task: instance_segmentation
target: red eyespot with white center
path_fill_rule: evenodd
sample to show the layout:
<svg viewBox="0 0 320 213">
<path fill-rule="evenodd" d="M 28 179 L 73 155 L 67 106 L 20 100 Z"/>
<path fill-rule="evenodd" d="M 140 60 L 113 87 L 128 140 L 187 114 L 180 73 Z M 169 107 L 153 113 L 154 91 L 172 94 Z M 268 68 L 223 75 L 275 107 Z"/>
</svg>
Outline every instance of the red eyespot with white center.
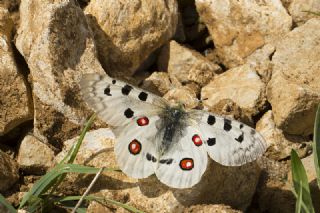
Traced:
<svg viewBox="0 0 320 213">
<path fill-rule="evenodd" d="M 137 120 L 137 124 L 140 126 L 145 126 L 149 124 L 149 119 L 146 117 L 142 117 L 138 119 Z"/>
<path fill-rule="evenodd" d="M 193 135 L 192 139 L 193 143 L 197 146 L 201 146 L 203 142 L 202 141 L 199 135 L 195 134 L 196 135 Z"/>
<path fill-rule="evenodd" d="M 128 148 L 130 153 L 134 155 L 136 155 L 140 153 L 142 147 L 140 142 L 138 140 L 134 139 L 135 140 L 132 140 L 129 144 Z"/>
<path fill-rule="evenodd" d="M 194 162 L 192 158 L 185 158 L 181 160 L 179 166 L 180 164 L 180 168 L 183 170 L 192 170 L 194 167 Z"/>
</svg>

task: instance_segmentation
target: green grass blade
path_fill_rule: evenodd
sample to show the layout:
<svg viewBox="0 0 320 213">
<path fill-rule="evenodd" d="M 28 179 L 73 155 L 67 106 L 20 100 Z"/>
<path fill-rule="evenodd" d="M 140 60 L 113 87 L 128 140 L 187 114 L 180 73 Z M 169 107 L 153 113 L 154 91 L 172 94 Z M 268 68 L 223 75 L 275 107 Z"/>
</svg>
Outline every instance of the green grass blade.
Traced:
<svg viewBox="0 0 320 213">
<path fill-rule="evenodd" d="M 317 177 L 317 181 L 319 189 L 320 189 L 320 106 L 319 104 L 317 111 L 315 121 L 314 130 L 313 147 L 314 163 Z"/>
<path fill-rule="evenodd" d="M 1 193 L 0 196 L 0 203 L 7 208 L 7 210 L 11 213 L 17 213 L 17 211 L 5 198 Z"/>
<path fill-rule="evenodd" d="M 50 171 L 45 175 L 38 181 L 36 182 L 29 192 L 28 191 L 21 201 L 19 209 L 20 208 L 22 208 L 33 196 L 36 197 L 40 196 L 40 195 L 45 193 L 55 182 L 58 177 L 66 173 L 76 173 L 93 174 L 97 173 L 99 170 L 99 168 L 90 167 L 81 165 L 73 164 L 62 164 L 57 166 L 52 170 Z M 114 171 L 114 169 L 105 168 L 104 171 Z"/>
<path fill-rule="evenodd" d="M 302 201 L 302 183 L 300 180 L 300 187 L 299 192 L 297 196 L 296 206 L 295 213 L 301 213 Z"/>
<path fill-rule="evenodd" d="M 73 163 L 79 150 L 85 136 L 87 132 L 90 128 L 96 117 L 96 114 L 93 114 L 86 123 L 82 131 L 81 132 L 80 136 L 77 143 L 74 145 L 72 147 L 67 154 L 59 164 L 65 163 L 67 161 L 69 163 Z"/>
<path fill-rule="evenodd" d="M 304 168 L 302 163 L 296 152 L 297 151 L 292 150 L 291 153 L 291 163 L 292 177 L 294 188 L 295 193 L 297 196 L 297 202 L 298 202 L 302 203 L 299 205 L 302 206 L 306 212 L 310 213 L 314 213 L 311 196 L 310 193 L 309 184 L 305 169 Z M 299 200 L 300 195 L 302 197 L 301 202 Z M 302 189 L 300 193 L 300 188 Z"/>
</svg>

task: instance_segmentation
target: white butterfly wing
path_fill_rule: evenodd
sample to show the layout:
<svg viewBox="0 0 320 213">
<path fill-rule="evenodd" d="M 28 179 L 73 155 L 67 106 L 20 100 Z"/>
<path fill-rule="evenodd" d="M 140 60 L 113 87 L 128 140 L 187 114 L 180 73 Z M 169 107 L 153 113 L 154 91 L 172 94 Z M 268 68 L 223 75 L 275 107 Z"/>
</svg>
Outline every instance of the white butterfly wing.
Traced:
<svg viewBox="0 0 320 213">
<path fill-rule="evenodd" d="M 259 157 L 263 155 L 266 150 L 266 144 L 263 137 L 256 131 L 252 128 L 240 122 L 234 120 L 230 120 L 216 115 L 202 111 L 200 112 L 195 112 L 196 116 L 194 116 L 195 120 L 198 124 L 197 125 L 201 134 L 204 139 L 209 156 L 214 160 L 219 163 L 226 166 L 239 166 L 251 162 L 255 160 Z"/>
<path fill-rule="evenodd" d="M 127 124 L 135 118 L 147 112 L 150 114 L 156 114 L 160 107 L 161 108 L 164 101 L 159 97 L 118 80 L 110 78 L 110 77 L 97 74 L 84 74 L 80 82 L 80 86 L 82 94 L 86 102 L 94 109 L 101 119 L 113 126 L 122 126 Z"/>
<path fill-rule="evenodd" d="M 122 171 L 129 176 L 136 178 L 144 178 L 149 176 L 154 173 L 156 167 L 159 159 L 156 159 L 157 153 L 155 142 L 155 136 L 157 132 L 156 122 L 160 118 L 157 116 L 152 116 L 150 117 L 144 116 L 140 117 L 133 120 L 135 121 L 123 127 L 117 127 L 121 129 L 121 133 L 117 139 L 116 137 L 115 152 L 116 158 L 119 166 Z"/>
<path fill-rule="evenodd" d="M 202 141 L 199 130 L 189 126 L 185 130 L 185 135 L 179 139 L 175 146 L 170 149 L 160 158 L 156 172 L 155 171 L 156 175 L 161 182 L 171 187 L 176 188 L 187 188 L 191 187 L 200 181 L 201 177 L 205 171 L 207 166 L 207 155 L 205 145 Z"/>
</svg>

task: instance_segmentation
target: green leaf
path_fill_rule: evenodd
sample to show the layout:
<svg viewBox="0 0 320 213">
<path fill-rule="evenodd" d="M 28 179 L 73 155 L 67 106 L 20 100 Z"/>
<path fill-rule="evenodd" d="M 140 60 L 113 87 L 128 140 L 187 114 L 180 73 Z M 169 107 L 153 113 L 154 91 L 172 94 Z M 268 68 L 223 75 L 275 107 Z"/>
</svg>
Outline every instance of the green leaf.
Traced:
<svg viewBox="0 0 320 213">
<path fill-rule="evenodd" d="M 300 180 L 300 185 L 299 192 L 297 196 L 297 200 L 296 205 L 295 213 L 299 213 L 301 212 L 302 202 L 302 183 Z"/>
<path fill-rule="evenodd" d="M 73 164 L 62 164 L 57 166 L 45 175 L 38 181 L 34 184 L 30 191 L 26 193 L 21 202 L 19 208 L 21 208 L 27 204 L 31 199 L 33 197 L 38 197 L 43 194 L 54 184 L 56 179 L 60 176 L 67 173 L 77 173 L 90 174 L 94 174 L 98 172 L 100 168 L 95 168 L 81 165 Z M 105 168 L 104 171 L 114 171 L 114 169 Z"/>
<path fill-rule="evenodd" d="M 1 193 L 0 195 L 0 203 L 7 208 L 7 211 L 8 209 L 10 213 L 17 213 L 17 211 L 5 198 Z"/>
<path fill-rule="evenodd" d="M 295 205 L 299 207 L 297 208 L 303 208 L 305 212 L 310 213 L 314 213 L 311 196 L 310 193 L 309 184 L 305 169 L 301 161 L 296 152 L 296 151 L 292 150 L 291 153 L 291 160 L 292 178 L 294 187 L 295 195 L 296 195 L 298 204 Z M 302 199 L 300 200 L 299 198 L 301 195 Z"/>
<path fill-rule="evenodd" d="M 314 133 L 313 144 L 312 143 L 313 149 L 314 160 L 315 170 L 316 168 L 317 181 L 319 189 L 320 189 L 320 106 L 319 104 L 317 111 L 315 121 L 314 129 Z"/>
</svg>

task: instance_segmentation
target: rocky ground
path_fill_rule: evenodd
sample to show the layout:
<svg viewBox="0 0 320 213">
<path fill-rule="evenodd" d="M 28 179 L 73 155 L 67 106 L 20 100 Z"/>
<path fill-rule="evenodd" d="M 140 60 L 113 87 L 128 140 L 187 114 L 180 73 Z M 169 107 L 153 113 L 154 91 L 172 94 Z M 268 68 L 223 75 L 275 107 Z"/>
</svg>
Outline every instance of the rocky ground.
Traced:
<svg viewBox="0 0 320 213">
<path fill-rule="evenodd" d="M 296 149 L 306 165 L 312 187 L 315 177 L 312 169 L 310 144 L 316 108 L 320 101 L 320 17 L 304 11 L 320 11 L 320 0 L 275 0 L 271 1 L 255 0 L 177 0 L 78 0 L 5 0 L 0 3 L 0 191 L 12 203 L 16 205 L 24 192 L 28 191 L 34 182 L 64 156 L 76 139 L 84 122 L 92 112 L 82 99 L 79 90 L 79 82 L 83 73 L 106 73 L 169 99 L 178 100 L 190 108 L 199 108 L 239 120 L 255 128 L 264 136 L 269 147 L 264 156 L 256 162 L 239 167 L 225 167 L 211 161 L 200 183 L 190 189 L 179 190 L 167 188 L 154 177 L 137 181 L 120 173 L 105 173 L 96 184 L 93 192 L 105 197 L 129 204 L 147 212 L 294 212 L 295 199 L 291 191 L 292 187 L 289 156 L 292 148 Z M 97 119 L 93 131 L 88 133 L 77 159 L 77 163 L 99 167 L 116 167 L 113 151 L 114 137 L 107 124 Z M 81 194 L 92 178 L 71 175 L 60 191 L 65 194 Z M 122 208 L 108 207 L 92 202 L 87 212 L 124 212 Z M 311 191 L 319 199 L 320 192 L 314 187 Z M 320 207 L 315 202 L 316 210 L 320 212 Z"/>
</svg>

